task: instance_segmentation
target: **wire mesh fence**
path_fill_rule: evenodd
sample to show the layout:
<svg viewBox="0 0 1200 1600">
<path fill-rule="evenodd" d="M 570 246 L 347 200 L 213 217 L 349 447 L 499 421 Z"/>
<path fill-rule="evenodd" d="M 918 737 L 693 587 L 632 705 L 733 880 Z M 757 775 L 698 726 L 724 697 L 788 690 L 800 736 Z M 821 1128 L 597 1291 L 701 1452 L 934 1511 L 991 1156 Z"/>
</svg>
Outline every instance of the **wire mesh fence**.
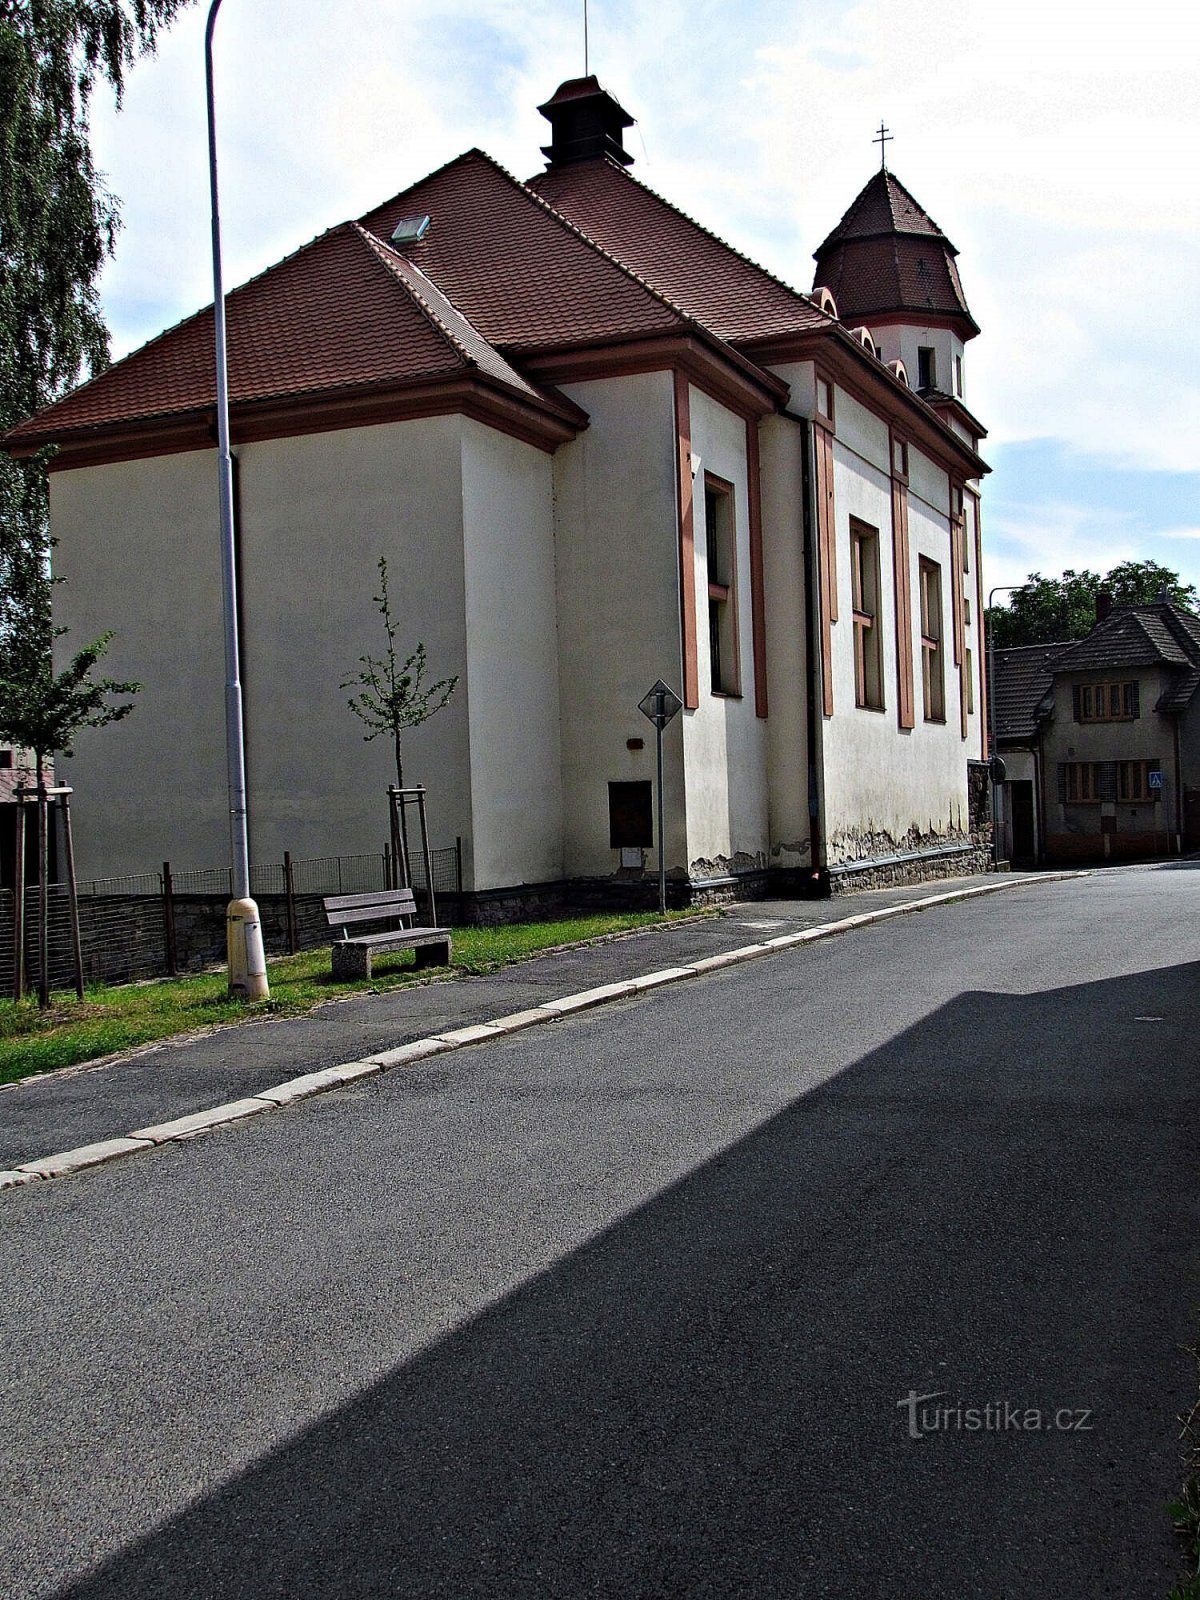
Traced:
<svg viewBox="0 0 1200 1600">
<path fill-rule="evenodd" d="M 226 905 L 232 894 L 231 873 L 226 867 L 177 869 L 165 862 L 161 871 L 80 882 L 78 886 L 81 945 L 85 983 L 122 983 L 204 968 L 224 959 Z M 295 860 L 287 852 L 282 862 L 251 865 L 251 893 L 258 904 L 266 950 L 273 955 L 326 944 L 330 937 L 322 906 L 324 896 L 388 888 L 393 864 L 386 852 Z M 65 884 L 48 887 L 48 966 L 51 988 L 69 987 L 73 981 L 69 896 Z M 14 893 L 0 889 L 0 998 L 15 994 Z M 26 890 L 24 922 L 25 970 L 28 987 L 35 988 L 41 975 L 37 885 Z M 461 892 L 461 841 L 454 846 L 430 852 L 435 895 L 455 896 Z M 413 886 L 419 901 L 426 890 L 424 862 L 413 861 Z M 448 908 L 438 907 L 439 920 Z"/>
</svg>

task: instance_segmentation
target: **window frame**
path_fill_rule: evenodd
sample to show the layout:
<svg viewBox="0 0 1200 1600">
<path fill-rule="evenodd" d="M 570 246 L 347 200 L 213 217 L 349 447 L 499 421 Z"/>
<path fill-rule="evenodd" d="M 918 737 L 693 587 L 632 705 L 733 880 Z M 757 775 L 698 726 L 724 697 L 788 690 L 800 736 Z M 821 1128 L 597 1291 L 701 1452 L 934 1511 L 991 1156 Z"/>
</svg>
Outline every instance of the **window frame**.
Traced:
<svg viewBox="0 0 1200 1600">
<path fill-rule="evenodd" d="M 722 698 L 740 698 L 742 694 L 738 600 L 737 521 L 734 484 L 706 470 L 704 478 L 705 553 L 708 606 L 711 695 Z M 710 507 L 715 503 L 724 507 L 715 527 Z M 717 537 L 723 541 L 724 552 L 714 549 Z M 714 564 L 717 568 L 717 576 L 712 575 Z"/>
<path fill-rule="evenodd" d="M 1095 761 L 1071 761 L 1064 764 L 1066 773 L 1064 805 L 1101 804 L 1100 783 L 1100 763 Z M 1087 781 L 1083 781 L 1086 773 Z"/>
<path fill-rule="evenodd" d="M 1098 682 L 1074 684 L 1072 690 L 1073 712 L 1074 720 L 1081 725 L 1140 720 L 1140 681 L 1126 679 L 1112 680 L 1106 679 Z M 1102 711 L 1096 711 L 1096 696 L 1102 697 L 1104 707 Z M 1118 711 L 1113 710 L 1115 694 Z"/>
<path fill-rule="evenodd" d="M 881 712 L 885 710 L 880 613 L 880 530 L 851 515 L 850 524 L 851 587 L 855 683 L 855 703 L 857 708 Z"/>
<path fill-rule="evenodd" d="M 921 634 L 923 709 L 924 722 L 945 724 L 944 606 L 940 564 L 925 556 L 920 556 L 918 569 L 920 630 Z M 936 632 L 931 631 L 929 623 L 936 621 Z"/>
<path fill-rule="evenodd" d="M 1116 761 L 1117 801 L 1123 805 L 1156 804 L 1162 799 L 1162 788 L 1151 788 L 1149 784 L 1150 771 L 1162 771 L 1161 763 L 1158 758 L 1136 758 Z M 1136 775 L 1136 792 L 1122 792 L 1132 787 L 1128 780 Z"/>
</svg>

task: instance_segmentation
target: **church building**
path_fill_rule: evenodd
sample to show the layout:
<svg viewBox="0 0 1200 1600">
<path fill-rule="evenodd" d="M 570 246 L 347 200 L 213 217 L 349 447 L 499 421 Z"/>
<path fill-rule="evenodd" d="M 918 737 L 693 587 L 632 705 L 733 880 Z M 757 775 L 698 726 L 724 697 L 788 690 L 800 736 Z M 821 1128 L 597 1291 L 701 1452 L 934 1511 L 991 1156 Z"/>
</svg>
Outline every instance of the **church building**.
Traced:
<svg viewBox="0 0 1200 1600">
<path fill-rule="evenodd" d="M 252 861 L 379 851 L 386 836 L 387 741 L 365 742 L 342 685 L 382 643 L 376 563 L 386 556 L 401 646 L 424 643 L 433 677 L 460 677 L 450 705 L 406 739 L 406 781 L 426 784 L 435 846 L 462 839 L 463 889 L 482 903 L 599 881 L 630 889 L 658 869 L 653 827 L 654 733 L 638 704 L 659 678 L 678 693 L 683 709 L 665 733 L 665 861 L 679 899 L 971 871 L 986 863 L 979 494 L 983 429 L 966 405 L 965 348 L 977 332 L 949 240 L 890 171 L 877 171 L 820 247 L 811 293 L 783 283 L 638 181 L 623 136 L 633 120 L 593 76 L 567 82 L 540 108 L 551 126 L 545 168 L 523 183 L 473 149 L 361 217 L 334 227 L 226 298 Z M 110 671 L 145 684 L 127 721 L 80 737 L 71 767 L 81 874 L 96 876 L 226 860 L 223 637 L 216 480 L 212 307 L 171 329 L 4 436 L 14 455 L 52 445 L 51 502 L 60 617 L 76 642 L 114 629 Z"/>
</svg>

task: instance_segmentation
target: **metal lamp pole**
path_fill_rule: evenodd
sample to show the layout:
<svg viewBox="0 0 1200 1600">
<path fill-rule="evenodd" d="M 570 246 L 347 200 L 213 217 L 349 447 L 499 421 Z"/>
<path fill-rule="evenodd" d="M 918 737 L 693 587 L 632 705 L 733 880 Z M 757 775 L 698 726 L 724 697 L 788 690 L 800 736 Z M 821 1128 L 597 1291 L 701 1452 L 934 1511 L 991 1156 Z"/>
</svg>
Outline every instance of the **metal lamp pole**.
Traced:
<svg viewBox="0 0 1200 1600">
<path fill-rule="evenodd" d="M 994 759 L 996 754 L 995 743 L 996 714 L 995 709 L 996 678 L 994 668 L 994 647 L 993 630 L 988 626 L 986 613 L 984 623 L 987 630 L 987 663 L 989 692 L 987 699 L 989 718 L 989 755 Z M 993 866 L 998 869 L 999 859 L 999 842 L 997 806 L 997 784 L 991 782 L 991 805 L 993 829 Z M 1013 593 L 1024 590 L 1028 585 L 995 586 L 988 592 L 987 611 L 992 610 L 995 594 L 1003 592 Z"/>
<path fill-rule="evenodd" d="M 227 942 L 230 995 L 255 1000 L 269 997 L 259 910 L 250 896 L 243 709 L 237 630 L 237 590 L 230 439 L 225 309 L 222 275 L 213 76 L 213 34 L 221 0 L 211 0 L 205 35 L 205 69 L 211 211 L 218 438 L 218 479 L 224 613 L 226 683 L 225 694 L 227 769 L 232 877 L 232 898 L 227 910 Z"/>
</svg>

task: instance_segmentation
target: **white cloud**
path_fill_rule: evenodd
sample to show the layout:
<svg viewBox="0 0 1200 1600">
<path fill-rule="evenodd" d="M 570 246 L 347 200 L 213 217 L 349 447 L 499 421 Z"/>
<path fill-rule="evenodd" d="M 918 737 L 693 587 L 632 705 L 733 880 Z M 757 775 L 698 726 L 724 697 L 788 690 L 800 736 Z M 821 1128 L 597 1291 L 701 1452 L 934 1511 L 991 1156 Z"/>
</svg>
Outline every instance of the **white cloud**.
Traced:
<svg viewBox="0 0 1200 1600">
<path fill-rule="evenodd" d="M 881 116 L 897 135 L 888 155 L 898 173 L 960 248 L 966 294 L 985 332 L 969 351 L 967 399 L 999 442 L 1048 437 L 1132 468 L 1183 471 L 1200 469 L 1200 387 L 1196 347 L 1200 294 L 1194 262 L 1200 239 L 1200 190 L 1192 178 L 1194 64 L 1200 52 L 1200 8 L 1147 0 L 1136 11 L 1102 0 L 1083 11 L 1070 0 L 862 0 L 813 0 L 801 10 L 771 1 L 667 0 L 654 8 L 616 0 L 592 13 L 592 66 L 640 120 L 629 139 L 639 173 L 718 232 L 802 288 L 811 282 L 811 252 L 874 169 L 871 135 Z M 364 0 L 353 8 L 280 0 L 271 6 L 228 5 L 218 27 L 218 92 L 228 279 L 235 283 L 337 220 L 356 213 L 476 143 L 523 176 L 538 168 L 546 128 L 535 105 L 582 66 L 580 7 L 551 0 L 441 0 L 432 10 L 408 0 Z M 209 297 L 200 8 L 186 13 L 164 40 L 160 57 L 135 69 L 120 118 L 97 106 L 99 154 L 124 202 L 128 225 L 103 285 L 120 349 L 146 338 Z"/>
</svg>

